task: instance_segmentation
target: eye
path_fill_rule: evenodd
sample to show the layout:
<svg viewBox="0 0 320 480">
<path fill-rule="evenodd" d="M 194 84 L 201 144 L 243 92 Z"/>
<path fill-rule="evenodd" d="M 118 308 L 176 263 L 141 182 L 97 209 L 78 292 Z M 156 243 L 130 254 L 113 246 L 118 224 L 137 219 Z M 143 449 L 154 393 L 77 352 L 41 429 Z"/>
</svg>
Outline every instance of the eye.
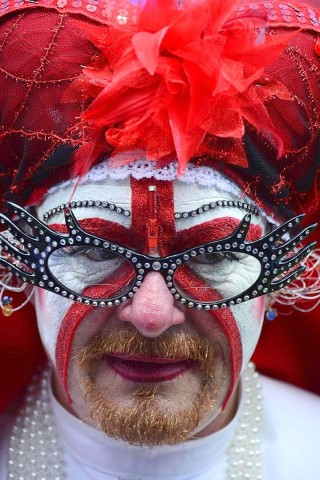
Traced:
<svg viewBox="0 0 320 480">
<path fill-rule="evenodd" d="M 195 257 L 194 258 L 193 260 L 198 263 L 205 264 L 211 264 L 211 265 L 220 263 L 224 260 L 233 261 L 239 261 L 238 257 L 233 253 L 231 252 L 216 252 L 212 253 L 209 253 Z"/>
<path fill-rule="evenodd" d="M 98 262 L 101 261 L 110 260 L 116 258 L 116 256 L 111 252 L 107 250 L 100 248 L 99 248 L 93 247 L 95 248 L 88 249 L 85 253 L 86 257 L 91 260 Z"/>
<path fill-rule="evenodd" d="M 95 262 L 99 262 L 107 260 L 111 260 L 117 257 L 113 252 L 107 250 L 102 248 L 94 247 L 66 247 L 62 250 L 69 255 L 73 256 L 77 256 L 81 255 Z"/>
</svg>

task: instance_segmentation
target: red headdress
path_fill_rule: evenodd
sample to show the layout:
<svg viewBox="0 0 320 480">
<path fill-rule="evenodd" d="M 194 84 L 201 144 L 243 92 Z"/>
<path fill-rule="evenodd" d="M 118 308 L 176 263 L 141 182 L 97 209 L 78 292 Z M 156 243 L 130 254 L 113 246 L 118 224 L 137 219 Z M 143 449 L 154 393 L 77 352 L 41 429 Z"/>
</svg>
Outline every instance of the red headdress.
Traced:
<svg viewBox="0 0 320 480">
<path fill-rule="evenodd" d="M 107 156 L 112 157 L 115 164 L 131 161 L 143 150 L 147 157 L 162 165 L 178 157 L 181 171 L 190 160 L 224 170 L 258 201 L 264 200 L 281 208 L 285 205 L 296 210 L 312 210 L 313 183 L 320 109 L 317 66 L 319 49 L 317 38 L 319 27 L 316 10 L 309 6 L 242 2 L 236 7 L 229 1 L 183 1 L 179 7 L 171 0 L 164 2 L 148 1 L 144 7 L 124 2 L 98 3 L 66 2 L 59 0 L 56 5 L 52 1 L 7 3 L 0 29 L 1 52 L 0 133 L 1 178 L 5 197 L 25 203 L 37 203 L 50 185 L 84 172 Z"/>
<path fill-rule="evenodd" d="M 143 5 L 113 0 L 54 0 L 24 1 L 7 0 L 0 10 L 0 171 L 3 198 L 22 204 L 39 203 L 50 186 L 76 175 L 84 173 L 93 165 L 110 156 L 114 165 L 134 161 L 141 152 L 161 166 L 177 158 L 182 173 L 187 162 L 212 166 L 233 178 L 256 202 L 270 205 L 285 216 L 287 209 L 317 214 L 319 178 L 317 174 L 319 159 L 318 127 L 320 120 L 319 35 L 320 29 L 319 11 L 313 3 L 239 2 L 236 6 L 232 0 L 189 0 L 182 2 L 149 0 Z M 5 347 L 0 344 L 0 356 L 5 354 Z"/>
</svg>

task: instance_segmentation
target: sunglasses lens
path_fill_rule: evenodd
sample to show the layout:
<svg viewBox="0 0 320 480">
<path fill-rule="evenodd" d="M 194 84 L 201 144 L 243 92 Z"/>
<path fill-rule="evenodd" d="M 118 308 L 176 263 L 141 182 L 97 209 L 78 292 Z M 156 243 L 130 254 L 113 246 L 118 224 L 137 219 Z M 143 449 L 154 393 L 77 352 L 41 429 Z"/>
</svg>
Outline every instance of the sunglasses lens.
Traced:
<svg viewBox="0 0 320 480">
<path fill-rule="evenodd" d="M 261 266 L 259 260 L 250 255 L 237 252 L 224 251 L 226 252 L 213 252 L 195 256 L 177 268 L 173 280 L 174 286 L 179 294 L 185 298 L 201 302 L 212 303 L 219 301 L 226 301 L 242 294 L 255 284 L 261 273 Z"/>
<path fill-rule="evenodd" d="M 135 270 L 129 261 L 124 257 L 112 251 L 102 248 L 85 245 L 87 246 L 65 247 L 55 250 L 50 256 L 48 260 L 48 267 L 51 273 L 61 285 L 71 290 L 77 294 L 96 299 L 106 299 L 124 295 L 130 291 L 135 280 Z"/>
</svg>

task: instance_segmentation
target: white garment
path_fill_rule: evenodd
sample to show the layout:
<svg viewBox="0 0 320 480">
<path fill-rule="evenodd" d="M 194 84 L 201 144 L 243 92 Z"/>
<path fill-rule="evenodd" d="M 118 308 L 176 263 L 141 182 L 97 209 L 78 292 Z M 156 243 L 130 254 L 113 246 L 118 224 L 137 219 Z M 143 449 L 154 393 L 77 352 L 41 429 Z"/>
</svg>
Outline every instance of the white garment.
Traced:
<svg viewBox="0 0 320 480">
<path fill-rule="evenodd" d="M 224 428 L 215 434 L 174 447 L 159 447 L 151 449 L 129 446 L 123 442 L 107 438 L 104 434 L 82 422 L 71 415 L 53 398 L 52 403 L 54 413 L 64 451 L 66 480 L 221 480 L 225 479 L 226 450 L 232 437 L 237 420 L 237 416 Z M 261 381 L 263 385 L 264 405 L 262 431 L 262 442 L 263 480 L 320 480 L 320 456 L 319 452 L 320 430 L 320 398 L 307 392 L 277 381 L 261 376 Z M 6 480 L 5 466 L 8 443 L 10 421 L 6 418 L 0 419 L 0 480 Z"/>
</svg>

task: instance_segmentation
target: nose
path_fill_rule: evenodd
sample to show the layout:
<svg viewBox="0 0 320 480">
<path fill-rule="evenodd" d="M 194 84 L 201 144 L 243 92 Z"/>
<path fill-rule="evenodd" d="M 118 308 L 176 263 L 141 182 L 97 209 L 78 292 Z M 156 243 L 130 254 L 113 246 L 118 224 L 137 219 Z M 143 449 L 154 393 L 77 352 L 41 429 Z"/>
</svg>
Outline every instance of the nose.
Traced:
<svg viewBox="0 0 320 480">
<path fill-rule="evenodd" d="M 139 289 L 134 295 L 131 300 L 119 305 L 117 314 L 119 319 L 123 321 L 132 323 L 140 333 L 147 337 L 156 337 L 160 335 L 171 326 L 183 323 L 185 319 L 184 309 L 180 309 L 177 305 L 166 284 L 162 276 L 158 271 L 148 273 Z"/>
</svg>

